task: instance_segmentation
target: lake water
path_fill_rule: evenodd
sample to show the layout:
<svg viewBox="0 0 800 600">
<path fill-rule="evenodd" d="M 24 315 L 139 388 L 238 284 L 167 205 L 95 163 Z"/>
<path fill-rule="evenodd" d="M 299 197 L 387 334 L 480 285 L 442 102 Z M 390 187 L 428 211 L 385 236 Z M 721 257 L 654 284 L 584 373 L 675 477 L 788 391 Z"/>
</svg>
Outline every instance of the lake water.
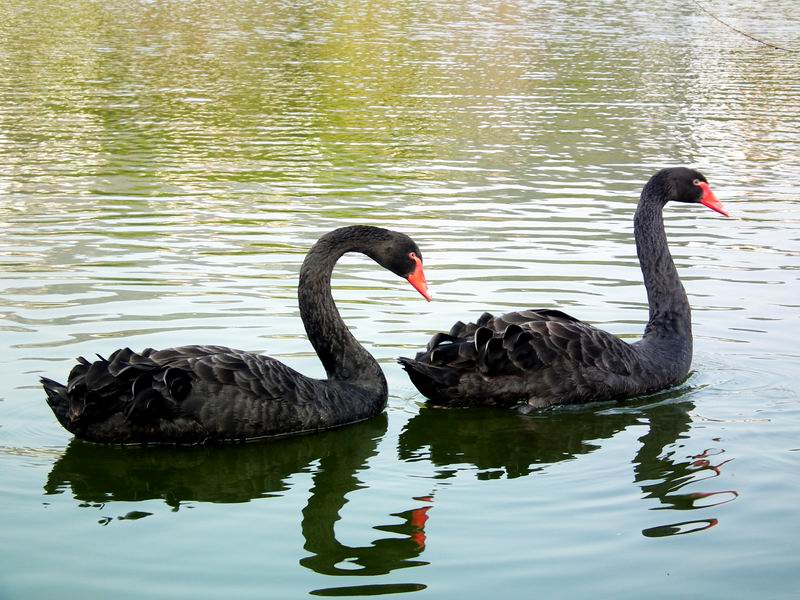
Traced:
<svg viewBox="0 0 800 600">
<path fill-rule="evenodd" d="M 736 28 L 793 51 L 772 50 L 726 28 L 691 3 L 569 2 L 179 2 L 5 0 L 0 7 L 0 518 L 0 598 L 283 598 L 401 594 L 433 598 L 796 598 L 800 583 L 800 396 L 798 392 L 800 235 L 800 11 L 795 0 L 701 2 Z M 56 423 L 37 378 L 65 379 L 76 355 L 206 342 L 267 353 L 310 375 L 323 376 L 296 311 L 297 274 L 305 252 L 322 232 L 354 222 L 389 227 L 412 235 L 422 248 L 434 302 L 427 304 L 407 284 L 363 257 L 345 257 L 334 276 L 335 296 L 347 325 L 384 366 L 391 392 L 386 414 L 363 424 L 309 437 L 216 448 L 114 448 L 78 443 Z M 657 168 L 680 164 L 701 168 L 734 219 L 693 206 L 668 206 L 666 220 L 671 247 L 694 309 L 695 353 L 692 376 L 680 388 L 636 401 L 521 416 L 498 410 L 429 410 L 394 359 L 418 351 L 433 332 L 488 312 L 553 306 L 630 339 L 640 335 L 648 312 L 632 238 L 632 214 L 642 185 Z"/>
</svg>

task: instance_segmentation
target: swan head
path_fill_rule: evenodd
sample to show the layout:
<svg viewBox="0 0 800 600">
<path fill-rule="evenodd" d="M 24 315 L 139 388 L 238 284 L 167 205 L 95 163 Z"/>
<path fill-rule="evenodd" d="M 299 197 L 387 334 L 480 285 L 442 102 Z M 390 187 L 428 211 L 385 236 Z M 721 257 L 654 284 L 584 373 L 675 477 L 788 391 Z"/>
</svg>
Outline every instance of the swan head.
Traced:
<svg viewBox="0 0 800 600">
<path fill-rule="evenodd" d="M 429 292 L 422 261 L 422 254 L 417 245 L 411 238 L 404 234 L 388 230 L 382 230 L 378 240 L 371 247 L 367 254 L 369 256 L 384 268 L 405 279 L 428 301 L 432 299 Z"/>
<path fill-rule="evenodd" d="M 729 216 L 727 211 L 711 189 L 705 176 L 697 170 L 681 167 L 677 167 L 662 170 L 653 177 L 661 182 L 666 201 L 674 201 L 688 203 L 699 203 L 725 216 Z"/>
</svg>

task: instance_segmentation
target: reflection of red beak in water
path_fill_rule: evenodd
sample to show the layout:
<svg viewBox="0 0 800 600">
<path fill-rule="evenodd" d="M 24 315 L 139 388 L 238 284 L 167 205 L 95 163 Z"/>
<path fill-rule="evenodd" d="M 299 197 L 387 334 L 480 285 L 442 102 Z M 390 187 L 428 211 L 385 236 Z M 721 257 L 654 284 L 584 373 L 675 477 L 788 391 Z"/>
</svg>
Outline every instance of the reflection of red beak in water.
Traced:
<svg viewBox="0 0 800 600">
<path fill-rule="evenodd" d="M 709 470 L 714 472 L 717 476 L 721 475 L 721 468 L 733 459 L 726 460 L 716 465 L 711 464 L 708 459 L 699 459 L 692 462 L 691 465 L 692 466 L 702 470 Z"/>
<path fill-rule="evenodd" d="M 692 521 L 687 521 L 649 528 L 642 531 L 642 534 L 646 537 L 661 537 L 681 535 L 698 532 L 715 527 L 718 523 L 718 519 L 714 518 Z"/>
<path fill-rule="evenodd" d="M 426 542 L 426 535 L 424 529 L 426 523 L 429 517 L 427 513 L 433 506 L 425 506 L 410 511 L 409 523 L 413 529 L 409 539 L 415 542 L 419 551 L 424 550 Z M 414 500 L 426 502 L 433 502 L 433 496 L 424 496 L 420 497 L 415 497 Z"/>
<path fill-rule="evenodd" d="M 701 470 L 710 470 L 714 472 L 716 477 L 720 475 L 722 467 L 734 459 L 730 459 L 723 461 L 716 465 L 711 464 L 709 457 L 714 455 L 718 455 L 724 452 L 724 450 L 709 449 L 704 450 L 701 454 L 691 456 L 688 458 L 696 459 L 691 463 L 691 467 L 695 467 Z"/>
<path fill-rule="evenodd" d="M 738 492 L 734 490 L 721 490 L 723 491 L 709 492 L 697 492 L 686 494 L 685 497 L 691 502 L 691 508 L 708 508 L 731 502 L 737 498 L 738 498 Z M 711 498 L 716 499 L 717 496 L 722 498 L 712 503 L 707 503 L 697 506 L 693 505 L 697 502 Z"/>
<path fill-rule="evenodd" d="M 420 551 L 425 548 L 426 540 L 426 535 L 424 529 L 425 524 L 429 518 L 427 512 L 433 507 L 427 506 L 412 510 L 411 512 L 410 523 L 413 528 L 410 538 L 414 541 Z"/>
</svg>

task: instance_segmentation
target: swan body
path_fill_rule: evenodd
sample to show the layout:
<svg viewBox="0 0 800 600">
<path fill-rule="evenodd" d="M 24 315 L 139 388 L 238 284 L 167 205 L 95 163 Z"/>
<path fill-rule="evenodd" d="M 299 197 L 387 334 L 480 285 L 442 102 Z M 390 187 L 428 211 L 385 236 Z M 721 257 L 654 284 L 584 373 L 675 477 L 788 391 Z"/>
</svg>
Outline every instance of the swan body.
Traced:
<svg viewBox="0 0 800 600">
<path fill-rule="evenodd" d="M 448 333 L 437 333 L 416 357 L 399 359 L 414 385 L 434 404 L 455 406 L 490 405 L 513 407 L 524 412 L 560 404 L 575 404 L 636 396 L 673 386 L 686 379 L 691 365 L 692 353 L 691 309 L 667 245 L 662 216 L 662 208 L 669 200 L 703 204 L 727 216 L 702 174 L 690 169 L 679 167 L 658 171 L 644 187 L 634 220 L 637 250 L 648 296 L 650 317 L 642 339 L 632 344 L 558 310 L 534 309 L 508 313 L 497 317 L 485 312 L 475 323 L 457 322 Z"/>
<path fill-rule="evenodd" d="M 301 269 L 298 291 L 300 311 L 306 331 L 325 368 L 328 379 L 311 379 L 270 357 L 219 346 L 192 345 L 159 350 L 146 349 L 138 353 L 125 348 L 92 362 L 80 357 L 65 385 L 42 377 L 48 403 L 61 425 L 81 439 L 104 443 L 165 443 L 194 444 L 219 441 L 252 439 L 313 432 L 364 420 L 379 414 L 386 406 L 388 385 L 378 363 L 353 337 L 337 311 L 330 290 L 331 273 L 336 262 L 345 252 L 361 252 L 401 277 L 405 278 L 429 300 L 420 251 L 411 238 L 389 230 L 364 226 L 339 228 L 323 236 L 308 253 Z"/>
</svg>

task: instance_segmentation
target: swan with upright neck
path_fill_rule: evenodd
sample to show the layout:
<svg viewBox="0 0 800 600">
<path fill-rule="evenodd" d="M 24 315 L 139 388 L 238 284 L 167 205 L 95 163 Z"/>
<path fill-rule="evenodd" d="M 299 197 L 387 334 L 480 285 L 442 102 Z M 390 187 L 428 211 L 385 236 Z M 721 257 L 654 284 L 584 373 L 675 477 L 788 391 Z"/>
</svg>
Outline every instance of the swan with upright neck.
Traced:
<svg viewBox="0 0 800 600">
<path fill-rule="evenodd" d="M 321 237 L 309 251 L 301 267 L 298 291 L 300 314 L 308 336 L 325 369 L 328 379 L 319 380 L 307 377 L 271 357 L 218 346 L 183 346 L 161 350 L 146 349 L 139 354 L 125 347 L 92 363 L 81 357 L 69 375 L 66 386 L 47 378 L 41 379 L 50 406 L 61 425 L 80 439 L 103 443 L 166 443 L 189 444 L 252 439 L 313 432 L 360 421 L 377 415 L 386 407 L 387 383 L 379 364 L 357 341 L 340 317 L 331 293 L 331 274 L 338 259 L 347 252 L 362 252 L 388 270 L 406 279 L 429 301 L 421 251 L 409 236 L 396 232 L 366 225 L 339 228 Z"/>
<path fill-rule="evenodd" d="M 669 250 L 661 211 L 668 201 L 702 204 L 726 216 L 727 212 L 711 190 L 705 177 L 697 171 L 682 167 L 659 170 L 644 187 L 634 218 L 635 241 L 649 304 L 649 318 L 642 339 L 632 344 L 557 310 L 535 309 L 508 313 L 498 317 L 485 313 L 474 323 L 457 322 L 448 333 L 437 333 L 416 357 L 398 359 L 415 385 L 433 404 L 456 406 L 491 405 L 514 407 L 524 412 L 561 404 L 575 404 L 637 396 L 673 386 L 687 378 L 692 358 L 691 308 Z"/>
</svg>

